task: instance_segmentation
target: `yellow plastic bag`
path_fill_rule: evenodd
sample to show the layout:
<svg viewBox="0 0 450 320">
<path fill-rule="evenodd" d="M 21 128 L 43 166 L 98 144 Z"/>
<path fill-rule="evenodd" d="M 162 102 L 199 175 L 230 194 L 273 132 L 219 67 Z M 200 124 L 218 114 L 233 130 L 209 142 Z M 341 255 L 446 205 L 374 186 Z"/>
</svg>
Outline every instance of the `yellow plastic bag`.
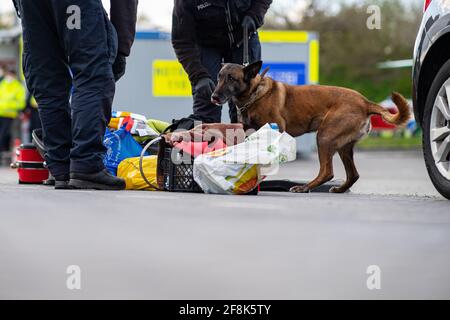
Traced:
<svg viewBox="0 0 450 320">
<path fill-rule="evenodd" d="M 134 158 L 129 158 L 122 161 L 119 165 L 117 173 L 117 176 L 124 179 L 126 182 L 126 190 L 139 190 L 156 191 L 156 189 L 151 187 L 146 183 L 141 174 L 139 167 L 139 163 L 140 157 Z M 145 176 L 150 183 L 157 186 L 157 156 L 146 156 L 143 160 L 143 169 Z"/>
</svg>

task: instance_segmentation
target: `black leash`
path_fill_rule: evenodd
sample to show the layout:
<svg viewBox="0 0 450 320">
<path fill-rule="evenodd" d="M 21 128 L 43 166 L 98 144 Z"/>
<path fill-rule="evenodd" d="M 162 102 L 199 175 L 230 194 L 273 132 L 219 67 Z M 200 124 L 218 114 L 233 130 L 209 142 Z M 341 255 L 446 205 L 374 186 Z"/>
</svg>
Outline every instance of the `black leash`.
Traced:
<svg viewBox="0 0 450 320">
<path fill-rule="evenodd" d="M 250 64 L 249 55 L 249 31 L 247 26 L 244 27 L 243 36 L 243 66 L 246 67 Z"/>
</svg>

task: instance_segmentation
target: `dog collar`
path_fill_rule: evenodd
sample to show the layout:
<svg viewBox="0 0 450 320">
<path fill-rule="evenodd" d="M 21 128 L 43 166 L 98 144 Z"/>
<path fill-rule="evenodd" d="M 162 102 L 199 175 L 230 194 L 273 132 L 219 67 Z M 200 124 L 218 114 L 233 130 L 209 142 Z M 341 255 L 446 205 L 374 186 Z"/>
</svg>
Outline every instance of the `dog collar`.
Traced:
<svg viewBox="0 0 450 320">
<path fill-rule="evenodd" d="M 266 75 L 269 70 L 268 66 L 261 74 L 261 78 L 259 82 L 256 87 L 255 91 L 252 93 L 248 102 L 241 106 L 237 104 L 235 104 L 239 116 L 241 116 L 250 109 L 251 105 L 253 104 L 260 99 L 265 96 L 266 93 L 258 97 L 259 92 L 258 89 L 261 84 L 264 80 Z"/>
</svg>

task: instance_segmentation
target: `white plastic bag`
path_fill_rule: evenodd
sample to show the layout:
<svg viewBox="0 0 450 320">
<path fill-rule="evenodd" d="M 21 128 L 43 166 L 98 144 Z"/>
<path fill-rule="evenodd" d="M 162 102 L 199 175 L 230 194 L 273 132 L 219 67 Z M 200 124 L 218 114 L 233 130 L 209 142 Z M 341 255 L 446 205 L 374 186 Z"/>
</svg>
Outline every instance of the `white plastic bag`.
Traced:
<svg viewBox="0 0 450 320">
<path fill-rule="evenodd" d="M 194 179 L 206 193 L 231 194 L 243 194 L 252 191 L 266 176 L 276 174 L 281 163 L 296 160 L 296 142 L 294 138 L 286 133 L 280 133 L 272 129 L 268 123 L 259 130 L 247 138 L 243 143 L 210 153 L 201 155 L 196 158 L 194 162 Z"/>
</svg>

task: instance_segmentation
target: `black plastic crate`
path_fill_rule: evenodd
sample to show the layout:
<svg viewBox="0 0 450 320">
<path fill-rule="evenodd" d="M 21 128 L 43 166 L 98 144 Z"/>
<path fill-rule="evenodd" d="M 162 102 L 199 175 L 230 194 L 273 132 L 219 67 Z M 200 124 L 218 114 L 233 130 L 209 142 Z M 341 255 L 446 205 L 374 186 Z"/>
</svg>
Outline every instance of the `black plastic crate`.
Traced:
<svg viewBox="0 0 450 320">
<path fill-rule="evenodd" d="M 194 181 L 193 174 L 193 165 L 194 159 L 189 155 L 184 155 L 182 150 L 178 150 L 173 148 L 165 142 L 161 141 L 158 157 L 158 184 L 160 189 L 173 192 L 188 192 L 201 193 L 203 192 L 199 185 Z"/>
</svg>

